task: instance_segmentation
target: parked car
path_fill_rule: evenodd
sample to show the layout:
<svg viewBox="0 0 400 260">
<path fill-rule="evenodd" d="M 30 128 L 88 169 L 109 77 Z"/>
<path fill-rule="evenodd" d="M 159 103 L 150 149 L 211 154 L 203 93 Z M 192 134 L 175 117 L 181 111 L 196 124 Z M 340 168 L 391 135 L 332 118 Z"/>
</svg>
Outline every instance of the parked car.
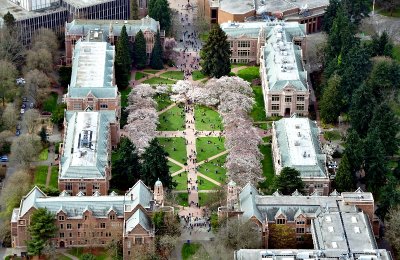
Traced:
<svg viewBox="0 0 400 260">
<path fill-rule="evenodd" d="M 21 108 L 25 109 L 26 108 L 26 104 L 24 103 L 23 102 Z"/>
<path fill-rule="evenodd" d="M 17 123 L 16 130 L 21 130 L 21 126 L 22 125 L 18 124 Z"/>
<path fill-rule="evenodd" d="M 16 136 L 19 136 L 21 134 L 20 130 L 16 130 Z"/>
<path fill-rule="evenodd" d="M 23 97 L 22 101 L 25 102 L 27 102 L 27 100 L 28 102 L 27 97 Z"/>
<path fill-rule="evenodd" d="M 20 113 L 23 114 L 24 114 L 25 110 L 26 109 L 21 108 L 21 109 Z"/>
<path fill-rule="evenodd" d="M 0 157 L 0 161 L 3 162 L 8 162 L 9 160 L 7 155 L 4 155 Z"/>
<path fill-rule="evenodd" d="M 31 109 L 35 106 L 34 105 L 33 103 L 30 103 L 30 107 Z"/>
</svg>

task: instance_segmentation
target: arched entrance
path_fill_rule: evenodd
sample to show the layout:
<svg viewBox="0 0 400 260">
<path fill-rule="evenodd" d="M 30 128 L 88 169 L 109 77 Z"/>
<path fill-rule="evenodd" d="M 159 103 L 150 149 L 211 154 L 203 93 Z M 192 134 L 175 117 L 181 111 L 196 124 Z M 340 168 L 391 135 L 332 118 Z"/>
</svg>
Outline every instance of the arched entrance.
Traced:
<svg viewBox="0 0 400 260">
<path fill-rule="evenodd" d="M 65 242 L 64 241 L 60 241 L 59 244 L 59 245 L 60 248 L 64 248 L 65 246 Z"/>
</svg>

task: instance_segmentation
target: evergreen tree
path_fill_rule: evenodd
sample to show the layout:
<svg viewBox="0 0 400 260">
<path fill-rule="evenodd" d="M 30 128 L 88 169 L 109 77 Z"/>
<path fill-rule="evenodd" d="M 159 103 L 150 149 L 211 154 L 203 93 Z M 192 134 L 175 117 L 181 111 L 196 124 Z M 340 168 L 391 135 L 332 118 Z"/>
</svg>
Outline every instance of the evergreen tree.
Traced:
<svg viewBox="0 0 400 260">
<path fill-rule="evenodd" d="M 388 176 L 388 180 L 385 185 L 381 190 L 378 209 L 376 211 L 377 214 L 383 221 L 390 209 L 398 205 L 400 205 L 400 190 L 398 190 L 399 181 L 397 180 L 392 176 Z"/>
<path fill-rule="evenodd" d="M 130 5 L 130 19 L 133 20 L 138 20 L 139 18 L 139 17 L 138 0 L 131 0 Z"/>
<path fill-rule="evenodd" d="M 400 130 L 399 121 L 395 114 L 394 114 L 392 110 L 386 102 L 385 102 L 375 107 L 372 119 L 370 123 L 370 131 L 376 131 L 383 145 L 385 155 L 392 155 L 398 151 L 399 142 L 396 136 Z"/>
<path fill-rule="evenodd" d="M 372 41 L 370 45 L 370 49 L 372 57 L 373 56 L 385 56 L 392 57 L 393 53 L 393 44 L 390 40 L 389 36 L 385 30 L 380 36 L 376 34 L 372 36 Z"/>
<path fill-rule="evenodd" d="M 15 19 L 13 15 L 8 11 L 3 17 L 4 21 L 5 24 L 7 28 L 12 29 L 15 25 Z"/>
<path fill-rule="evenodd" d="M 400 87 L 400 81 L 398 80 L 400 77 L 400 67 L 399 63 L 393 60 L 389 59 L 378 59 L 375 63 L 370 74 L 367 82 L 371 87 L 374 95 L 378 103 L 386 101 L 385 99 L 389 96 L 390 98 L 392 91 L 397 92 Z"/>
<path fill-rule="evenodd" d="M 361 21 L 363 18 L 368 17 L 370 10 L 371 1 L 369 0 L 342 0 L 342 4 L 345 8 L 347 11 L 348 15 L 352 22 L 358 25 Z"/>
<path fill-rule="evenodd" d="M 300 172 L 297 170 L 293 168 L 288 167 L 284 167 L 281 171 L 279 175 L 275 177 L 274 184 L 274 189 L 278 189 L 282 194 L 287 195 L 291 195 L 296 189 L 300 192 L 303 192 L 304 187 L 304 183 L 301 178 L 300 176 Z"/>
<path fill-rule="evenodd" d="M 335 74 L 328 79 L 327 85 L 324 89 L 322 98 L 320 102 L 320 106 L 321 112 L 320 110 L 321 119 L 326 123 L 332 123 L 336 122 L 341 111 L 342 107 L 342 97 L 340 91 L 341 77 Z"/>
<path fill-rule="evenodd" d="M 385 156 L 385 150 L 381 141 L 379 137 L 379 133 L 375 130 L 371 130 L 368 134 L 364 142 L 364 150 L 369 152 L 365 152 L 365 156 L 364 169 L 366 174 L 365 178 L 368 190 L 372 192 L 375 195 L 379 193 L 379 190 L 386 182 L 387 175 L 389 171 L 387 167 L 387 162 Z"/>
<path fill-rule="evenodd" d="M 163 55 L 163 50 L 161 45 L 160 34 L 161 33 L 157 32 L 155 42 L 151 55 L 150 66 L 154 69 L 163 69 L 163 63 L 162 59 Z"/>
<path fill-rule="evenodd" d="M 162 182 L 164 187 L 171 189 L 176 186 L 176 184 L 169 173 L 169 169 L 167 157 L 169 155 L 159 143 L 155 137 L 150 143 L 141 157 L 142 162 L 141 171 L 141 180 L 148 186 L 152 187 L 158 179 Z"/>
<path fill-rule="evenodd" d="M 202 73 L 211 77 L 219 78 L 226 75 L 230 74 L 230 55 L 231 53 L 229 44 L 227 40 L 227 36 L 223 30 L 221 29 L 219 25 L 214 25 L 210 32 L 207 40 L 201 51 L 200 55 L 202 60 L 201 67 L 202 65 Z"/>
<path fill-rule="evenodd" d="M 352 172 L 354 173 L 360 169 L 362 162 L 363 164 L 364 152 L 364 145 L 357 132 L 353 129 L 349 129 L 346 139 L 346 149 L 344 153 L 344 154 L 348 159 L 351 171 Z"/>
<path fill-rule="evenodd" d="M 119 148 L 115 151 L 115 158 L 112 163 L 112 178 L 110 182 L 111 187 L 118 190 L 125 191 L 132 187 L 140 178 L 140 170 L 139 157 L 137 153 L 135 145 L 131 142 L 129 138 L 121 137 Z"/>
<path fill-rule="evenodd" d="M 330 0 L 329 3 L 328 7 L 325 10 L 324 16 L 322 20 L 322 25 L 321 29 L 326 32 L 329 32 L 333 24 L 333 22 L 336 16 L 338 9 L 340 5 L 340 1 L 338 0 Z"/>
<path fill-rule="evenodd" d="M 148 10 L 149 16 L 156 20 L 160 22 L 160 26 L 161 30 L 165 30 L 166 33 L 168 33 L 170 29 L 171 25 L 171 11 L 168 0 L 150 0 L 149 3 Z"/>
<path fill-rule="evenodd" d="M 55 224 L 55 216 L 45 208 L 39 208 L 31 215 L 30 220 L 30 224 L 28 229 L 31 239 L 27 241 L 28 254 L 35 256 L 40 256 L 42 251 L 52 237 L 54 237 L 56 230 L 57 232 L 57 227 Z"/>
<path fill-rule="evenodd" d="M 336 174 L 335 181 L 335 186 L 337 190 L 337 191 L 342 192 L 347 191 L 351 191 L 354 189 L 356 181 L 356 177 L 352 171 L 351 168 L 349 161 L 346 154 L 342 157 L 339 167 L 339 168 Z"/>
<path fill-rule="evenodd" d="M 137 68 L 139 69 L 143 69 L 147 64 L 146 44 L 146 43 L 143 32 L 140 29 L 139 32 L 136 34 L 134 46 L 134 58 L 136 65 Z"/>
<path fill-rule="evenodd" d="M 115 69 L 116 82 L 119 89 L 125 89 L 129 84 L 129 78 L 131 62 L 130 57 L 130 53 L 129 51 L 130 47 L 125 25 L 121 28 L 121 33 L 116 46 Z"/>
<path fill-rule="evenodd" d="M 358 133 L 360 137 L 365 137 L 368 132 L 370 122 L 372 118 L 374 108 L 376 104 L 374 95 L 371 87 L 364 83 L 354 93 L 352 98 L 352 102 L 349 113 L 350 117 L 350 122 L 353 129 Z"/>
</svg>

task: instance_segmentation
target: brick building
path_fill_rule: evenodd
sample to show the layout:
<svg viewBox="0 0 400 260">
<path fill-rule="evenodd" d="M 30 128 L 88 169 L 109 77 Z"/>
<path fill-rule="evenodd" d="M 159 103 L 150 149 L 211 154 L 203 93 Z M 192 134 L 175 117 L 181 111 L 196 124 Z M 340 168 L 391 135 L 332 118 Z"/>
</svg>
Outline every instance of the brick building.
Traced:
<svg viewBox="0 0 400 260">
<path fill-rule="evenodd" d="M 310 96 L 307 73 L 304 68 L 302 50 L 293 39 L 292 31 L 283 23 L 277 25 L 271 30 L 267 36 L 267 41 L 261 49 L 260 62 L 260 73 L 266 113 L 267 117 L 274 116 L 290 116 L 295 113 L 300 116 L 307 116 Z M 302 32 L 297 30 L 296 33 Z"/>
<path fill-rule="evenodd" d="M 329 4 L 329 0 L 298 0 L 294 1 L 278 0 L 271 1 L 259 0 L 198 0 L 197 2 L 200 13 L 204 15 L 212 23 L 216 23 L 220 24 L 232 21 L 241 22 L 259 20 L 273 19 L 277 18 L 289 22 L 297 22 L 305 25 L 306 32 L 309 33 L 320 31 L 323 17 L 326 8 Z"/>
<path fill-rule="evenodd" d="M 165 212 L 173 212 L 173 207 L 164 207 L 156 202 L 152 191 L 142 181 L 138 181 L 125 195 L 118 195 L 113 192 L 109 195 L 101 195 L 97 192 L 91 196 L 83 196 L 79 194 L 76 196 L 71 196 L 68 192 L 64 191 L 57 197 L 48 197 L 39 188 L 35 187 L 25 196 L 23 197 L 19 208 L 14 209 L 11 220 L 12 247 L 22 248 L 26 247 L 26 242 L 29 238 L 29 234 L 27 229 L 30 223 L 30 216 L 37 208 L 45 208 L 55 215 L 57 230 L 56 235 L 52 242 L 56 247 L 62 248 L 83 247 L 90 246 L 95 247 L 104 246 L 113 239 L 118 239 L 122 237 L 123 243 L 124 259 L 128 259 L 132 251 L 136 245 L 149 244 L 154 238 L 154 228 L 152 224 L 151 217 L 154 212 L 161 210 Z M 155 188 L 162 187 L 162 183 L 156 183 Z"/>
<path fill-rule="evenodd" d="M 316 123 L 306 118 L 298 118 L 294 116 L 290 118 L 284 118 L 278 121 L 273 122 L 272 131 L 272 151 L 275 174 L 279 175 L 283 167 L 289 167 L 294 168 L 299 171 L 302 179 L 305 184 L 305 192 L 308 194 L 328 195 L 330 191 L 330 180 L 326 165 L 327 161 L 326 156 L 322 151 L 319 139 L 319 129 Z"/>
<path fill-rule="evenodd" d="M 359 246 L 364 244 L 370 244 L 371 248 L 367 246 L 364 249 L 376 249 L 376 243 L 374 237 L 379 235 L 379 220 L 374 213 L 374 200 L 372 194 L 359 189 L 354 192 L 344 192 L 340 194 L 335 191 L 328 196 L 322 196 L 315 193 L 309 196 L 303 195 L 296 191 L 290 196 L 281 195 L 278 191 L 271 195 L 262 195 L 250 183 L 241 189 L 232 181 L 228 184 L 227 197 L 227 206 L 218 208 L 218 213 L 220 218 L 237 216 L 244 221 L 251 220 L 259 231 L 262 241 L 262 248 L 268 248 L 268 239 L 273 229 L 271 227 L 275 225 L 285 225 L 293 228 L 297 240 L 300 247 L 303 242 L 305 236 L 311 235 L 315 250 L 333 249 L 338 248 L 347 251 L 346 242 L 344 238 L 346 233 L 348 242 Z M 358 248 L 353 250 L 361 250 L 361 247 Z"/>
<path fill-rule="evenodd" d="M 121 32 L 122 27 L 125 25 L 130 42 L 134 42 L 136 34 L 142 29 L 146 42 L 146 52 L 149 59 L 155 42 L 155 37 L 158 31 L 160 31 L 161 42 L 163 42 L 165 36 L 165 32 L 160 30 L 159 22 L 147 16 L 139 20 L 85 20 L 77 19 L 65 24 L 65 60 L 67 65 L 71 64 L 75 46 L 78 40 L 85 37 L 91 31 L 95 30 L 102 31 L 102 37 L 112 45 L 115 45 Z"/>
<path fill-rule="evenodd" d="M 243 23 L 233 22 L 223 23 L 220 25 L 222 30 L 227 34 L 228 39 L 231 49 L 231 63 L 255 63 L 259 65 L 262 48 L 265 44 L 267 37 L 277 25 L 284 25 L 287 40 L 300 47 L 304 52 L 306 48 L 305 33 L 305 26 L 295 22 L 282 22 L 274 21 L 272 22 L 249 22 Z"/>
</svg>

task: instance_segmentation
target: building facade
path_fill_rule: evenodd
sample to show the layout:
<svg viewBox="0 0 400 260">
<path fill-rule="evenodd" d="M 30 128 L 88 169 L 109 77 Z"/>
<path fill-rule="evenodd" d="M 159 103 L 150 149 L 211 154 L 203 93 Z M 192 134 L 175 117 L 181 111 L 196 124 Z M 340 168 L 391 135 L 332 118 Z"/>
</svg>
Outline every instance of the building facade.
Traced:
<svg viewBox="0 0 400 260">
<path fill-rule="evenodd" d="M 55 222 L 58 229 L 55 236 L 52 240 L 53 245 L 60 248 L 87 247 L 103 247 L 113 240 L 122 238 L 124 255 L 126 260 L 136 245 L 149 244 L 154 238 L 154 228 L 152 224 L 151 217 L 154 212 L 161 210 L 165 212 L 173 213 L 173 208 L 169 207 L 163 207 L 155 202 L 152 190 L 139 180 L 127 193 L 121 196 L 113 192 L 109 195 L 101 195 L 97 192 L 91 196 L 83 196 L 79 194 L 76 196 L 71 196 L 68 192 L 64 191 L 57 197 L 49 197 L 36 187 L 31 190 L 22 200 L 19 208 L 14 209 L 11 222 L 12 247 L 22 248 L 26 247 L 26 241 L 29 240 L 29 233 L 27 229 L 30 223 L 30 217 L 35 210 L 39 208 L 45 208 L 55 215 Z"/>
<path fill-rule="evenodd" d="M 197 0 L 199 9 L 206 19 L 209 19 L 211 23 L 216 23 L 220 24 L 232 21 L 237 22 L 241 22 L 259 20 L 267 20 L 277 18 L 289 22 L 297 22 L 305 25 L 306 31 L 308 33 L 312 33 L 320 31 L 322 23 L 322 19 L 326 8 L 329 4 L 329 0 L 319 0 L 315 1 L 305 0 L 299 0 L 290 2 L 283 0 L 268 1 L 260 0 L 228 0 Z"/>
<path fill-rule="evenodd" d="M 14 0 L 0 0 L 0 16 L 3 17 L 8 11 L 12 14 L 16 20 L 16 29 L 19 33 L 22 43 L 26 45 L 30 44 L 33 36 L 37 30 L 43 27 L 54 30 L 60 37 L 64 32 L 64 27 L 66 22 L 75 19 L 108 19 L 125 20 L 129 19 L 130 11 L 130 0 L 96 0 L 90 1 L 68 0 L 51 0 L 47 1 L 35 0 L 24 0 L 20 1 Z M 0 25 L 2 24 L 0 20 Z"/>
<path fill-rule="evenodd" d="M 101 30 L 106 41 L 112 45 L 115 45 L 120 35 L 122 27 L 126 26 L 128 36 L 131 43 L 135 42 L 135 37 L 139 30 L 142 30 L 146 41 L 146 52 L 149 59 L 154 46 L 156 34 L 160 31 L 161 42 L 164 42 L 165 32 L 160 30 L 159 22 L 147 16 L 139 20 L 85 20 L 77 19 L 65 24 L 65 60 L 67 65 L 72 64 L 72 58 L 75 46 L 78 40 L 85 37 L 92 30 Z"/>
<path fill-rule="evenodd" d="M 273 226 L 284 225 L 293 229 L 297 241 L 300 248 L 304 242 L 305 237 L 310 236 L 315 250 L 326 250 L 338 248 L 347 251 L 346 243 L 343 233 L 347 233 L 347 238 L 350 244 L 358 245 L 369 244 L 371 248 L 367 246 L 363 249 L 377 249 L 374 237 L 379 235 L 379 220 L 374 213 L 374 200 L 372 194 L 359 189 L 354 192 L 344 192 L 340 194 L 335 191 L 328 196 L 322 196 L 315 193 L 308 196 L 295 191 L 291 196 L 284 196 L 277 191 L 272 195 L 262 195 L 250 183 L 241 189 L 232 181 L 228 184 L 227 205 L 218 209 L 219 218 L 236 217 L 244 221 L 252 221 L 260 232 L 262 243 L 262 248 L 269 248 L 269 238 L 275 230 Z M 353 250 L 361 250 L 361 247 L 354 246 Z"/>
<path fill-rule="evenodd" d="M 290 31 L 286 29 L 285 23 L 274 26 L 267 36 L 267 41 L 261 49 L 260 62 L 260 73 L 266 113 L 267 117 L 274 116 L 292 116 L 294 113 L 300 116 L 308 116 L 308 111 L 310 94 L 307 73 L 304 68 L 303 56 L 301 47 L 291 40 L 290 35 Z"/>
<path fill-rule="evenodd" d="M 220 25 L 222 30 L 226 33 L 228 42 L 229 42 L 231 50 L 231 63 L 255 63 L 259 65 L 262 48 L 265 44 L 267 37 L 276 25 L 283 25 L 287 36 L 288 40 L 296 45 L 301 47 L 302 51 L 304 52 L 306 48 L 305 33 L 305 26 L 295 22 L 284 22 L 275 21 L 271 22 L 249 22 L 243 23 L 233 22 L 223 23 Z"/>
<path fill-rule="evenodd" d="M 327 165 L 326 155 L 322 151 L 319 139 L 319 129 L 316 123 L 306 118 L 298 118 L 294 116 L 290 118 L 284 118 L 278 121 L 273 122 L 272 131 L 272 150 L 275 174 L 279 175 L 283 167 L 290 167 L 299 171 L 302 179 L 305 184 L 305 190 L 306 194 L 311 194 L 316 193 L 320 195 L 328 195 L 330 191 L 330 179 L 326 165 Z"/>
</svg>

